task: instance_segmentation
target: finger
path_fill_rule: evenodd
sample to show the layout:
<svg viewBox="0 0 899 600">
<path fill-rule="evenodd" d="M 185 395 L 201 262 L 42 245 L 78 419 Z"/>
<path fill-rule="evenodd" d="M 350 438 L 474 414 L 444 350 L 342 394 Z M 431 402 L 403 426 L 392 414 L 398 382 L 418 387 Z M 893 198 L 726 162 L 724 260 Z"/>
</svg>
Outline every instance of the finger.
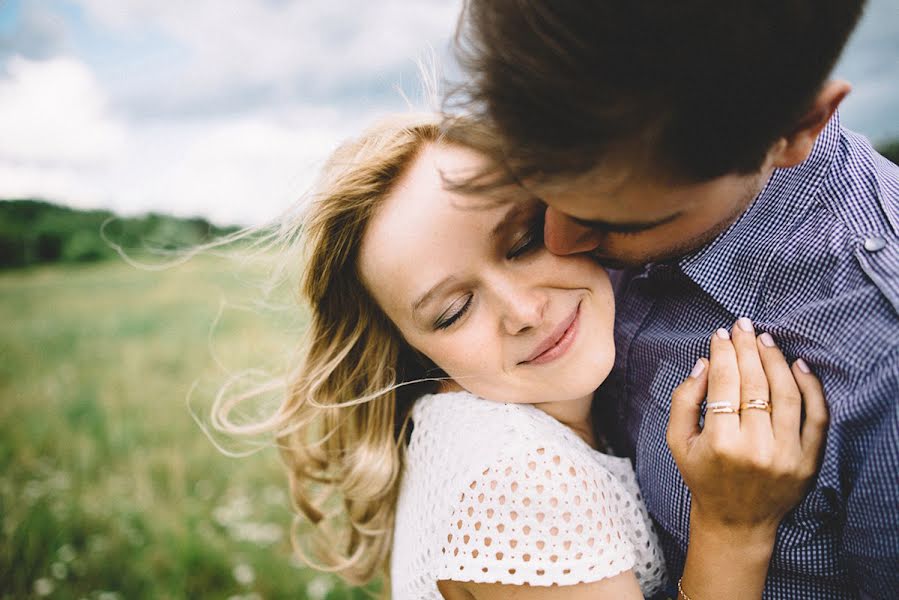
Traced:
<svg viewBox="0 0 899 600">
<path fill-rule="evenodd" d="M 770 402 L 768 381 L 759 354 L 754 327 L 748 318 L 743 317 L 738 320 L 732 330 L 732 338 L 739 368 L 740 384 L 740 397 L 741 407 L 751 402 Z M 749 408 L 740 411 L 740 429 L 747 432 L 755 443 L 773 439 L 771 417 L 766 410 Z"/>
<path fill-rule="evenodd" d="M 712 336 L 710 346 L 710 362 L 709 366 L 707 408 L 704 424 L 704 429 L 714 435 L 733 435 L 739 432 L 740 420 L 739 414 L 735 412 L 715 412 L 714 406 L 729 406 L 734 410 L 738 410 L 740 394 L 739 372 L 736 355 L 729 333 L 724 329 L 719 329 Z"/>
<path fill-rule="evenodd" d="M 829 413 L 826 403 L 823 388 L 818 378 L 813 374 L 805 361 L 800 358 L 793 363 L 792 370 L 797 384 L 801 392 L 805 415 L 801 431 L 801 439 L 803 455 L 803 461 L 811 461 L 812 464 L 805 463 L 813 470 L 817 469 L 818 460 L 823 449 L 829 417 Z"/>
<path fill-rule="evenodd" d="M 687 444 L 696 436 L 700 434 L 699 420 L 701 405 L 706 395 L 708 379 L 708 360 L 704 358 L 699 358 L 694 366 L 689 376 L 673 391 L 667 435 L 667 442 L 675 457 L 681 456 Z"/>
<path fill-rule="evenodd" d="M 779 348 L 770 334 L 764 333 L 757 338 L 759 353 L 768 382 L 771 398 L 772 413 L 771 417 L 774 436 L 781 448 L 788 447 L 792 444 L 799 449 L 802 400 L 800 391 L 793 373 Z"/>
</svg>

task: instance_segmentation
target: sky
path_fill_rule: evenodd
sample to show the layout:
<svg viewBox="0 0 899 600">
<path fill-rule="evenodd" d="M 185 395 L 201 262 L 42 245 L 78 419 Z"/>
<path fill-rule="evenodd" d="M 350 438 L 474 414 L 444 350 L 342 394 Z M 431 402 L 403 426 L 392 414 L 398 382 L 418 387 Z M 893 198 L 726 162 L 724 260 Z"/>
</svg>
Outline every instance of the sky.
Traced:
<svg viewBox="0 0 899 600">
<path fill-rule="evenodd" d="M 0 0 L 0 198 L 37 197 L 81 208 L 108 208 L 125 215 L 154 211 L 186 216 L 200 215 L 221 224 L 257 224 L 273 219 L 310 188 L 319 167 L 337 144 L 388 112 L 435 108 L 435 99 L 423 90 L 418 65 L 437 63 L 452 73 L 450 43 L 462 0 L 193 0 L 186 2 L 155 0 Z M 833 75 L 850 81 L 855 88 L 840 110 L 843 124 L 878 142 L 899 137 L 899 8 L 895 0 L 869 0 L 867 10 Z"/>
</svg>

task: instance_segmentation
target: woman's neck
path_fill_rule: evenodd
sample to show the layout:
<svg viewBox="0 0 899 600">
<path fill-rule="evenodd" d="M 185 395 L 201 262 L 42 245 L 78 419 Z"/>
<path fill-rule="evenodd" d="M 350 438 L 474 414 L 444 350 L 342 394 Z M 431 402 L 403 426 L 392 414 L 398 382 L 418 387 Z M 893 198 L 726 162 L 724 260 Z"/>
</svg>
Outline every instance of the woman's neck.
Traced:
<svg viewBox="0 0 899 600">
<path fill-rule="evenodd" d="M 593 394 L 591 393 L 581 398 L 570 400 L 539 403 L 533 405 L 538 408 L 572 430 L 576 434 L 580 437 L 593 449 L 598 449 L 592 427 L 591 413 Z"/>
<path fill-rule="evenodd" d="M 533 405 L 569 428 L 595 450 L 598 449 L 592 426 L 591 414 L 593 394 L 592 393 L 574 400 L 569 400 L 537 403 Z M 438 388 L 441 393 L 459 391 L 466 391 L 453 380 L 444 380 L 439 383 Z"/>
</svg>

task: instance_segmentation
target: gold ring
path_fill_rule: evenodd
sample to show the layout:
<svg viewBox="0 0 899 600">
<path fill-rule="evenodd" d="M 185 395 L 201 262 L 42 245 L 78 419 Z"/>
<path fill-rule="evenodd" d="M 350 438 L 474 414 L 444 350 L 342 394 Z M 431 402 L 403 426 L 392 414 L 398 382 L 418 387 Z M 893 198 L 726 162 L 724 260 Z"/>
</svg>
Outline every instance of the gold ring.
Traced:
<svg viewBox="0 0 899 600">
<path fill-rule="evenodd" d="M 767 400 L 755 399 L 747 402 L 741 403 L 739 410 L 741 411 L 749 409 L 756 409 L 763 410 L 770 414 L 772 411 L 770 403 Z"/>
<path fill-rule="evenodd" d="M 706 409 L 714 414 L 738 414 L 739 410 L 734 407 L 731 403 L 724 401 L 708 403 Z"/>
</svg>

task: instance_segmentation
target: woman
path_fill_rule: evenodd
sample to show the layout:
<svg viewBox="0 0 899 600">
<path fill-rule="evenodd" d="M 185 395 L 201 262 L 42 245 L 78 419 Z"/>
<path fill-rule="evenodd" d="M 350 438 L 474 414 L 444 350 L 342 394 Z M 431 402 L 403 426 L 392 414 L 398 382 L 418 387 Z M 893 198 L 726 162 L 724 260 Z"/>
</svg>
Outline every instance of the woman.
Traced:
<svg viewBox="0 0 899 600">
<path fill-rule="evenodd" d="M 664 564 L 629 461 L 604 454 L 590 424 L 591 397 L 613 366 L 613 297 L 606 273 L 586 257 L 555 257 L 542 246 L 542 204 L 511 189 L 506 198 L 471 198 L 447 191 L 446 180 L 479 170 L 480 157 L 466 148 L 467 125 L 442 133 L 434 117 L 404 117 L 378 126 L 335 152 L 301 226 L 306 261 L 302 292 L 310 307 L 309 344 L 288 396 L 270 425 L 277 432 L 297 509 L 312 523 L 317 564 L 359 584 L 388 571 L 394 598 L 638 598 L 658 592 L 665 582 Z M 731 333 L 721 328 L 710 340 L 710 360 L 701 360 L 673 398 L 668 444 L 694 496 L 687 567 L 680 585 L 683 598 L 760 597 L 778 522 L 801 498 L 815 467 L 827 412 L 815 377 L 787 364 L 769 336 L 757 336 L 743 320 Z M 701 430 L 698 412 L 707 394 L 710 411 Z"/>
</svg>

